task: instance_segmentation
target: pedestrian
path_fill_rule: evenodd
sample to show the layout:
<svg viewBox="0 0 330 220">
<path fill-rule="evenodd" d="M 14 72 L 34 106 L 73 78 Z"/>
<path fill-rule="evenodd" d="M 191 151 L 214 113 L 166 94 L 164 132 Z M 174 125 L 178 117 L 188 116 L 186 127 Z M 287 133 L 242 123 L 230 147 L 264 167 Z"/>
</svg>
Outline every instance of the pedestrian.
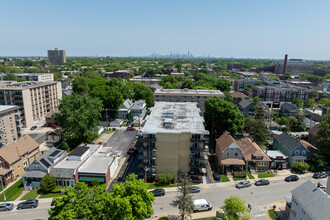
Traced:
<svg viewBox="0 0 330 220">
<path fill-rule="evenodd" d="M 252 207 L 250 206 L 252 205 L 248 204 L 248 211 L 251 212 Z"/>
</svg>

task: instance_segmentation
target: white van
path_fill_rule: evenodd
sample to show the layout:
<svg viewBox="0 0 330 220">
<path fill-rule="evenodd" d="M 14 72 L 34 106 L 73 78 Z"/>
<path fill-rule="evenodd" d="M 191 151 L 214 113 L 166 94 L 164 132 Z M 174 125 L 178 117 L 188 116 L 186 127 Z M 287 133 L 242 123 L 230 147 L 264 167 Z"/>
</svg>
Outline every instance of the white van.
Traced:
<svg viewBox="0 0 330 220">
<path fill-rule="evenodd" d="M 203 199 L 195 199 L 197 200 L 193 200 L 193 203 L 195 207 L 194 210 L 194 212 L 200 211 L 204 211 L 211 210 L 212 208 L 212 207 L 211 203 L 207 202 L 207 200 Z"/>
</svg>

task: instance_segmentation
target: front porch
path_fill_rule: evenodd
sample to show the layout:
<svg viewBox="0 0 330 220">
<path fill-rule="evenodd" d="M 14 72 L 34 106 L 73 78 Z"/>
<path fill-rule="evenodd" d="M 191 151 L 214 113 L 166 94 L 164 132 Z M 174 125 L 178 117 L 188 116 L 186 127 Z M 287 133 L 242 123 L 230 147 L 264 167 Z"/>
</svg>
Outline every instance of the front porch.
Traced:
<svg viewBox="0 0 330 220">
<path fill-rule="evenodd" d="M 228 175 L 233 175 L 233 172 L 236 171 L 242 171 L 244 170 L 245 162 L 243 160 L 236 158 L 227 158 L 220 161 L 221 167 L 222 172 L 226 173 Z"/>
</svg>

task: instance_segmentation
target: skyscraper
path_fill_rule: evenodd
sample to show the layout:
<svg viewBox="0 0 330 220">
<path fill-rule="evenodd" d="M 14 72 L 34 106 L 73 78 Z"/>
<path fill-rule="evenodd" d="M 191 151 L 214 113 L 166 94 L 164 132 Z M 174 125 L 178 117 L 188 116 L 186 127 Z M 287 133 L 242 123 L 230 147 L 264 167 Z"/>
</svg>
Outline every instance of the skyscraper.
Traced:
<svg viewBox="0 0 330 220">
<path fill-rule="evenodd" d="M 64 65 L 62 64 L 66 63 L 66 55 L 65 50 L 58 50 L 56 47 L 55 50 L 48 50 L 48 61 L 49 61 L 51 65 Z"/>
</svg>

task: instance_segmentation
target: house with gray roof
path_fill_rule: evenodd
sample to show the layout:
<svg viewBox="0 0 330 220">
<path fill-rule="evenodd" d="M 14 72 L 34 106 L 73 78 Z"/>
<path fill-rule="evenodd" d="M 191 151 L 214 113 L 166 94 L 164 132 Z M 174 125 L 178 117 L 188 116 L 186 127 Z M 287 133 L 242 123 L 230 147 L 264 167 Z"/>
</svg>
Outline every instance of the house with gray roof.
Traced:
<svg viewBox="0 0 330 220">
<path fill-rule="evenodd" d="M 280 114 L 282 115 L 291 116 L 296 116 L 298 111 L 297 106 L 295 104 L 287 103 L 283 103 L 281 106 L 280 110 Z"/>
<path fill-rule="evenodd" d="M 320 188 L 316 187 L 318 186 L 310 180 L 309 180 L 291 191 L 292 195 L 291 201 L 290 208 L 289 220 L 330 220 L 330 196 L 324 191 Z"/>
<path fill-rule="evenodd" d="M 240 111 L 241 112 L 243 113 L 245 117 L 250 116 L 248 115 L 253 116 L 254 114 L 254 105 L 247 100 L 245 99 L 244 99 L 238 103 L 238 107 Z"/>
<path fill-rule="evenodd" d="M 119 106 L 118 111 L 118 119 L 127 119 L 128 112 L 129 114 L 131 110 L 131 109 L 133 106 L 133 104 L 131 100 L 128 99 L 127 98 L 121 106 Z"/>
<path fill-rule="evenodd" d="M 279 150 L 286 155 L 289 159 L 289 164 L 292 168 L 294 166 L 295 162 L 305 162 L 309 151 L 307 149 L 303 144 L 296 139 L 291 136 L 287 133 L 282 133 L 281 135 L 277 135 L 273 137 L 273 149 L 275 150 Z"/>
<path fill-rule="evenodd" d="M 25 188 L 30 190 L 35 187 L 39 188 L 40 186 L 40 182 L 41 178 L 45 176 L 49 171 L 52 166 L 67 154 L 64 150 L 60 150 L 55 148 L 56 147 L 53 147 L 40 156 L 27 168 L 26 173 L 23 174 L 23 184 Z"/>
<path fill-rule="evenodd" d="M 139 101 L 135 101 L 131 109 L 131 118 L 133 119 L 135 117 L 140 117 L 142 119 L 145 117 L 147 110 L 146 102 L 143 100 L 137 100 Z"/>
</svg>

